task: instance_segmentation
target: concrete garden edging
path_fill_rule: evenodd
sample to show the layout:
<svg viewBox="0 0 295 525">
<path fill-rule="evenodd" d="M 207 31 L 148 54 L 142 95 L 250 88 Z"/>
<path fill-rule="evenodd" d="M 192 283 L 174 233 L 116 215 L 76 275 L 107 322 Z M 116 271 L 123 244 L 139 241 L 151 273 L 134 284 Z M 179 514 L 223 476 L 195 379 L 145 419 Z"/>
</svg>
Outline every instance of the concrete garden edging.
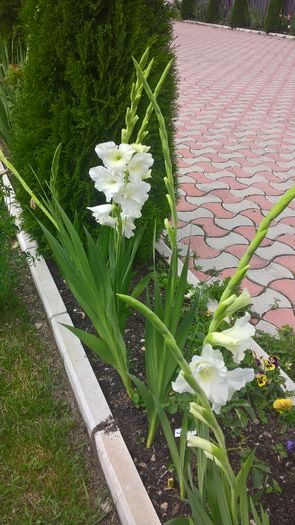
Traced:
<svg viewBox="0 0 295 525">
<path fill-rule="evenodd" d="M 103 471 L 122 525 L 161 525 L 160 521 L 133 462 L 119 429 L 117 428 L 112 414 L 80 341 L 68 330 L 59 323 L 73 325 L 59 292 L 43 257 L 36 257 L 37 247 L 20 228 L 20 222 L 19 218 L 20 208 L 15 199 L 15 195 L 8 177 L 4 175 L 3 180 L 7 193 L 5 200 L 10 214 L 15 217 L 15 221 L 20 230 L 17 236 L 21 250 L 29 255 L 28 262 L 30 271 L 47 316 L 51 328 L 80 411 L 90 437 L 93 441 Z M 163 241 L 158 241 L 156 250 L 169 262 L 171 258 L 171 251 Z M 259 356 L 269 356 L 254 340 L 250 346 Z M 281 370 L 282 375 L 286 381 L 285 388 L 289 390 L 295 390 L 295 383 Z M 187 279 L 190 284 L 197 285 L 200 280 L 189 270 Z M 179 259 L 178 272 L 182 269 L 183 264 Z M 0 162 L 0 170 L 5 171 Z"/>
<path fill-rule="evenodd" d="M 256 30 L 248 28 L 231 28 L 230 26 L 210 23 L 192 20 L 182 20 L 183 22 L 205 26 L 222 29 L 227 29 L 227 30 L 244 32 L 248 33 L 259 34 L 267 36 L 290 39 L 291 40 L 295 40 L 295 35 L 290 35 L 279 33 L 271 33 L 273 32 L 267 33 L 262 30 Z"/>
</svg>

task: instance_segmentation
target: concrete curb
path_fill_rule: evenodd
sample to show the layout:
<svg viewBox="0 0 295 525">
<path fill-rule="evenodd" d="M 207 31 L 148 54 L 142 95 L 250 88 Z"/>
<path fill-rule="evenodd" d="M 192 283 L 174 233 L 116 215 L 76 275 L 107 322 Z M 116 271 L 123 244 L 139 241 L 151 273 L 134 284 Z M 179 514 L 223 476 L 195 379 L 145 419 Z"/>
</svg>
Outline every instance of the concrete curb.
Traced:
<svg viewBox="0 0 295 525">
<path fill-rule="evenodd" d="M 31 242 L 26 234 L 20 230 L 17 236 L 21 249 L 30 256 L 28 260 L 29 268 L 49 321 L 80 411 L 88 431 L 93 441 L 108 485 L 122 525 L 162 525 L 149 498 L 120 432 L 114 425 L 114 418 L 86 355 L 82 345 L 76 336 L 59 323 L 73 325 L 69 315 L 45 261 L 42 257 L 36 258 L 36 244 Z M 15 200 L 14 193 L 8 177 L 4 174 L 3 181 L 8 194 L 5 198 L 10 214 L 16 217 L 16 221 L 19 227 L 19 215 L 20 209 Z"/>
<path fill-rule="evenodd" d="M 219 29 L 224 29 L 234 31 L 238 31 L 248 33 L 259 34 L 267 36 L 282 38 L 293 40 L 295 40 L 295 36 L 279 33 L 266 33 L 265 31 L 261 30 L 257 30 L 246 28 L 231 28 L 230 26 L 210 23 L 197 21 L 193 20 L 182 20 L 182 22 L 199 25 L 206 26 Z"/>
<path fill-rule="evenodd" d="M 19 231 L 17 237 L 22 250 L 32 257 L 28 261 L 30 271 L 47 315 L 50 324 L 78 405 L 89 434 L 93 440 L 108 485 L 122 525 L 161 525 L 161 524 L 133 462 L 120 432 L 114 425 L 114 418 L 86 355 L 82 345 L 76 336 L 64 327 L 61 323 L 73 326 L 73 324 L 45 261 L 42 257 L 36 257 L 36 244 L 32 242 L 24 232 Z M 7 189 L 6 203 L 10 213 L 16 218 L 16 222 L 19 226 L 19 218 L 20 208 L 15 200 L 15 194 L 8 178 L 5 174 L 3 178 L 4 185 Z M 171 257 L 171 251 L 162 240 L 157 245 L 157 251 L 169 261 Z M 295 391 L 295 384 L 285 373 L 281 372 L 286 381 L 286 389 Z M 200 282 L 190 270 L 187 278 L 190 284 L 196 285 Z M 269 357 L 253 340 L 253 349 L 258 355 Z M 178 272 L 182 270 L 183 264 L 179 259 Z M 0 164 L 0 169 L 4 167 Z"/>
</svg>

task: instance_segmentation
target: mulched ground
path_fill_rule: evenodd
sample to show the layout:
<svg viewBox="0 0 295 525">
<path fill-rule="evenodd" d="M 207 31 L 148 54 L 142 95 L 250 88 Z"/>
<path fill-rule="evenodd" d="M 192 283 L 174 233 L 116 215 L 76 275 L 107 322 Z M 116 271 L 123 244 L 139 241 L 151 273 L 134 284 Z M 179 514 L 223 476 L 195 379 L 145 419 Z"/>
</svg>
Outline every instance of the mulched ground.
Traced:
<svg viewBox="0 0 295 525">
<path fill-rule="evenodd" d="M 188 509 L 184 503 L 179 500 L 177 486 L 171 490 L 167 485 L 168 478 L 173 477 L 173 467 L 165 440 L 160 430 L 157 435 L 154 444 L 151 449 L 145 449 L 147 423 L 144 411 L 132 406 L 117 374 L 108 366 L 103 363 L 93 354 L 87 351 L 89 359 L 112 411 L 116 423 L 120 429 L 127 446 L 161 521 L 165 522 L 168 518 L 186 514 Z M 288 439 L 295 440 L 295 429 L 290 429 L 283 434 L 274 417 L 265 425 L 256 424 L 251 420 L 243 434 L 243 446 L 251 449 L 256 448 L 256 457 L 270 466 L 272 473 L 265 482 L 272 487 L 274 478 L 282 490 L 280 494 L 273 487 L 272 492 L 263 495 L 260 501 L 269 513 L 271 525 L 294 525 L 295 507 L 294 485 L 295 475 L 295 452 L 283 458 L 272 448 L 280 442 L 284 447 Z M 131 351 L 131 357 L 134 369 L 140 372 L 143 368 L 144 352 L 144 319 L 137 313 L 133 313 L 128 323 L 126 334 L 126 342 Z M 84 314 L 69 291 L 54 264 L 48 263 L 53 276 L 75 326 L 85 330 L 91 329 L 91 324 Z M 228 447 L 234 451 L 230 453 L 233 466 L 238 467 L 240 457 L 238 452 L 241 448 L 241 443 L 226 429 Z M 179 426 L 175 420 L 171 418 L 172 425 Z"/>
</svg>

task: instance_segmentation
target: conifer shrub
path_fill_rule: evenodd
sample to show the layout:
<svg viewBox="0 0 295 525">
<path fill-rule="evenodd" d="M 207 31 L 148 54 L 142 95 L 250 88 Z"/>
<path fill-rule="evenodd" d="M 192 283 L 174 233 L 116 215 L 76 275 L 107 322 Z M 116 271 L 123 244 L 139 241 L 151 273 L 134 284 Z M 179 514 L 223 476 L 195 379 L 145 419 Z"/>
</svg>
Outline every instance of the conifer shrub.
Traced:
<svg viewBox="0 0 295 525">
<path fill-rule="evenodd" d="M 249 26 L 250 18 L 248 0 L 235 0 L 230 17 L 230 26 L 233 28 L 239 27 L 243 28 Z"/>
<path fill-rule="evenodd" d="M 182 0 L 181 9 L 180 8 L 181 17 L 183 20 L 194 19 L 195 17 L 195 0 Z"/>
<path fill-rule="evenodd" d="M 57 188 L 60 203 L 72 219 L 76 215 L 89 229 L 98 227 L 92 220 L 86 207 L 103 203 L 103 196 L 95 190 L 88 174 L 89 168 L 100 163 L 93 149 L 97 143 L 111 140 L 120 144 L 120 133 L 123 126 L 126 109 L 130 104 L 130 88 L 135 76 L 132 55 L 138 60 L 149 42 L 153 43 L 150 55 L 155 57 L 154 66 L 149 78 L 150 86 L 155 87 L 161 73 L 168 61 L 173 55 L 170 47 L 172 36 L 172 24 L 163 0 L 105 0 L 98 2 L 82 0 L 73 6 L 72 0 L 63 0 L 50 4 L 45 0 L 27 0 L 22 13 L 23 26 L 26 30 L 29 52 L 23 74 L 23 88 L 14 110 L 12 155 L 15 164 L 33 191 L 39 191 L 40 187 L 32 168 L 43 186 L 48 182 L 52 157 L 58 144 L 62 142 L 62 150 Z M 164 168 L 156 118 L 152 117 L 149 127 L 150 132 L 145 142 L 149 144 L 155 160 L 152 174 L 150 198 L 144 209 L 144 215 L 149 224 L 144 236 L 146 246 L 151 245 L 155 219 L 160 229 L 168 212 L 163 179 Z M 176 83 L 174 69 L 163 86 L 159 100 L 168 125 L 170 144 L 173 150 L 173 119 L 175 115 Z M 23 226 L 42 245 L 42 237 L 35 216 L 45 221 L 39 209 L 29 210 L 29 196 L 19 187 L 17 193 L 23 208 Z M 139 108 L 139 117 L 144 116 L 147 100 Z"/>
<path fill-rule="evenodd" d="M 291 20 L 290 27 L 289 31 L 290 35 L 295 35 L 295 13 L 293 17 Z"/>
<path fill-rule="evenodd" d="M 1 0 L 0 5 L 0 33 L 6 37 L 12 37 L 17 31 L 19 23 L 19 17 L 20 11 L 24 0 Z"/>
<path fill-rule="evenodd" d="M 282 0 L 269 0 L 268 8 L 267 11 L 264 24 L 264 29 L 266 33 L 273 32 L 280 32 L 281 28 L 281 15 L 280 17 L 282 10 Z"/>
<path fill-rule="evenodd" d="M 219 22 L 220 18 L 219 7 L 219 0 L 209 0 L 207 6 L 206 12 L 205 19 L 206 22 L 213 23 Z"/>
</svg>

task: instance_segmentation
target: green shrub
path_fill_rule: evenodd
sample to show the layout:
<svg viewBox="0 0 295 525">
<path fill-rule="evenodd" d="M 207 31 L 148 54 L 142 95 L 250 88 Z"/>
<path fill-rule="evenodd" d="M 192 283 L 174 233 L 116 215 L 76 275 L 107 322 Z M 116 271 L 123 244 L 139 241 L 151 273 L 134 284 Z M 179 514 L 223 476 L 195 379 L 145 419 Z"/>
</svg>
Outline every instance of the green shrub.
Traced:
<svg viewBox="0 0 295 525">
<path fill-rule="evenodd" d="M 181 8 L 180 13 L 181 13 L 181 17 L 183 20 L 194 19 L 195 17 L 195 0 L 182 0 Z"/>
<path fill-rule="evenodd" d="M 207 22 L 214 23 L 219 21 L 220 19 L 219 6 L 219 0 L 209 0 L 207 6 L 205 18 L 206 23 Z"/>
<path fill-rule="evenodd" d="M 79 219 L 96 228 L 86 208 L 103 202 L 103 196 L 96 191 L 88 173 L 90 167 L 99 164 L 94 148 L 97 143 L 112 140 L 119 144 L 126 109 L 129 104 L 130 87 L 135 75 L 132 58 L 140 58 L 148 42 L 154 42 L 151 53 L 156 58 L 149 80 L 154 87 L 164 67 L 173 55 L 170 46 L 172 35 L 172 24 L 163 0 L 106 0 L 98 2 L 86 0 L 76 3 L 73 10 L 72 0 L 64 0 L 50 5 L 46 0 L 40 0 L 37 5 L 36 0 L 27 0 L 22 14 L 23 24 L 26 29 L 30 52 L 24 68 L 23 88 L 14 110 L 12 155 L 14 162 L 33 191 L 41 190 L 29 165 L 33 168 L 43 186 L 48 179 L 52 157 L 58 144 L 62 142 L 62 151 L 57 189 L 61 204 L 72 219 L 77 214 Z M 156 120 L 154 116 L 150 122 L 147 142 L 151 145 L 155 162 L 153 171 L 151 196 L 145 207 L 144 212 L 148 225 L 145 237 L 146 246 L 150 246 L 156 218 L 160 229 L 168 210 L 163 179 L 164 167 Z M 168 126 L 170 142 L 172 147 L 173 126 L 172 120 L 175 115 L 176 84 L 174 70 L 165 83 L 159 98 Z M 24 228 L 42 244 L 41 233 L 32 213 L 28 210 L 29 198 L 22 188 L 18 188 L 17 194 L 23 208 Z M 146 105 L 138 107 L 140 117 L 145 111 Z M 42 213 L 36 209 L 33 214 L 38 218 Z"/>
<path fill-rule="evenodd" d="M 0 253 L 0 311 L 5 309 L 13 302 L 13 289 L 16 278 L 16 271 L 13 264 L 13 259 L 11 247 L 12 240 L 15 234 L 15 227 L 13 222 L 8 213 L 4 200 L 2 183 L 0 186 L 0 244 L 1 248 Z"/>
<path fill-rule="evenodd" d="M 289 32 L 291 35 L 295 35 L 295 15 L 294 15 L 291 21 L 290 26 Z"/>
<path fill-rule="evenodd" d="M 266 33 L 273 32 L 280 32 L 281 28 L 281 18 L 282 4 L 282 0 L 269 0 L 269 2 L 266 16 L 264 24 L 264 29 Z"/>
<path fill-rule="evenodd" d="M 12 35 L 16 33 L 19 25 L 19 15 L 20 11 L 23 1 L 21 0 L 1 0 L 0 5 L 0 31 L 3 35 L 11 37 Z"/>
<path fill-rule="evenodd" d="M 239 27 L 243 28 L 249 26 L 250 17 L 249 12 L 248 0 L 235 0 L 230 17 L 230 26 L 233 28 Z"/>
<path fill-rule="evenodd" d="M 263 14 L 257 9 L 251 8 L 249 9 L 250 21 L 250 28 L 256 30 L 258 30 L 263 29 L 264 21 L 264 19 Z"/>
</svg>

